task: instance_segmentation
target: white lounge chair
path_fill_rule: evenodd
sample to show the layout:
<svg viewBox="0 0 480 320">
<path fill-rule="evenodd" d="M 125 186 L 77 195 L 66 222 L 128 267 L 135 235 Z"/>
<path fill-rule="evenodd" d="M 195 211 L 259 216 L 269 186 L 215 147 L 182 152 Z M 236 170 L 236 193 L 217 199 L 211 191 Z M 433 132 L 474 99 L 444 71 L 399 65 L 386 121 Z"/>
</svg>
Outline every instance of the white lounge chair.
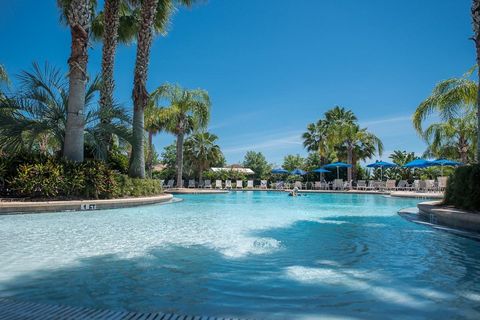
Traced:
<svg viewBox="0 0 480 320">
<path fill-rule="evenodd" d="M 216 180 L 215 184 L 215 188 L 218 189 L 223 189 L 222 182 L 222 180 Z"/>
<path fill-rule="evenodd" d="M 418 192 L 419 190 L 420 192 L 421 187 L 420 180 L 414 180 L 412 186 L 412 188 L 413 190 Z"/>
<path fill-rule="evenodd" d="M 435 181 L 430 179 L 429 180 L 425 180 L 425 188 L 426 192 L 431 192 L 435 191 Z"/>
<path fill-rule="evenodd" d="M 294 186 L 295 187 L 301 190 L 302 188 L 302 183 L 299 181 L 295 181 Z"/>
<path fill-rule="evenodd" d="M 444 176 L 437 178 L 438 186 L 437 184 L 438 191 L 444 191 L 446 189 L 448 180 L 448 177 Z"/>
<path fill-rule="evenodd" d="M 396 190 L 408 190 L 412 188 L 410 184 L 406 181 L 408 180 L 400 180 L 398 184 L 395 189 Z"/>
<path fill-rule="evenodd" d="M 335 179 L 333 183 L 333 190 L 343 190 L 344 188 L 344 181 L 341 179 Z"/>
<path fill-rule="evenodd" d="M 172 180 L 168 180 L 166 187 L 166 189 L 168 189 L 173 188 L 174 184 L 175 181 L 171 179 Z"/>
<path fill-rule="evenodd" d="M 279 190 L 283 190 L 285 188 L 285 184 L 284 181 L 278 181 L 280 182 L 276 182 L 275 185 L 275 189 Z"/>
<path fill-rule="evenodd" d="M 195 180 L 190 179 L 188 184 L 188 188 L 195 188 L 196 186 Z"/>
<path fill-rule="evenodd" d="M 208 188 L 210 189 L 212 188 L 211 181 L 212 180 L 205 180 L 204 183 L 204 188 Z"/>
<path fill-rule="evenodd" d="M 236 188 L 239 189 L 243 189 L 243 181 L 241 180 L 236 180 Z"/>
<path fill-rule="evenodd" d="M 366 181 L 364 180 L 358 180 L 355 188 L 358 190 L 365 190 L 366 188 Z"/>
<path fill-rule="evenodd" d="M 232 189 L 232 185 L 231 180 L 226 180 L 225 183 L 225 189 Z"/>
<path fill-rule="evenodd" d="M 267 189 L 268 185 L 267 180 L 261 180 L 260 187 L 262 189 Z"/>
<path fill-rule="evenodd" d="M 247 183 L 247 188 L 249 189 L 253 189 L 254 187 L 254 181 L 252 180 L 248 180 Z"/>
<path fill-rule="evenodd" d="M 396 180 L 387 180 L 386 183 L 386 188 L 384 189 L 389 190 L 395 190 L 396 188 Z"/>
<path fill-rule="evenodd" d="M 160 184 L 162 188 L 165 188 L 165 180 L 160 180 Z"/>
<path fill-rule="evenodd" d="M 315 181 L 314 184 L 314 189 L 316 190 L 320 190 L 322 188 L 322 184 L 321 181 Z"/>
</svg>

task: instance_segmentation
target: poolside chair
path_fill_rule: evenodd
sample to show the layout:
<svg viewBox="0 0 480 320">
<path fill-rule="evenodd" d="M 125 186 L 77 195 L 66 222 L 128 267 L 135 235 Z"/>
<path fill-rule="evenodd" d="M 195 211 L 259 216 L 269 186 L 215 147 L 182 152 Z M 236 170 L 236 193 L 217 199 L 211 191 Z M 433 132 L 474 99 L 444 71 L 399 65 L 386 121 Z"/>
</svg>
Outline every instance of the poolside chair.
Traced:
<svg viewBox="0 0 480 320">
<path fill-rule="evenodd" d="M 207 188 L 212 189 L 211 180 L 205 180 L 204 183 L 204 188 Z"/>
<path fill-rule="evenodd" d="M 275 189 L 279 190 L 283 190 L 285 188 L 285 184 L 284 181 L 278 181 L 280 182 L 276 182 L 275 185 Z"/>
<path fill-rule="evenodd" d="M 295 187 L 299 189 L 300 191 L 302 188 L 302 183 L 299 181 L 295 181 L 294 186 Z"/>
<path fill-rule="evenodd" d="M 248 180 L 247 183 L 247 188 L 249 189 L 253 189 L 254 187 L 254 181 L 252 180 Z"/>
<path fill-rule="evenodd" d="M 320 188 L 323 190 L 329 190 L 330 188 L 330 184 L 324 180 L 325 181 L 321 181 L 320 184 Z"/>
<path fill-rule="evenodd" d="M 320 190 L 322 188 L 322 184 L 321 181 L 315 181 L 314 184 L 314 189 L 316 190 Z"/>
<path fill-rule="evenodd" d="M 333 183 L 332 189 L 335 190 L 343 190 L 344 188 L 344 183 L 343 179 L 335 179 Z"/>
<path fill-rule="evenodd" d="M 236 189 L 243 189 L 243 181 L 241 180 L 236 180 Z"/>
<path fill-rule="evenodd" d="M 195 188 L 196 186 L 195 180 L 190 179 L 188 183 L 188 188 Z"/>
<path fill-rule="evenodd" d="M 223 188 L 222 185 L 222 180 L 216 180 L 215 184 L 215 188 L 217 189 L 221 189 Z"/>
<path fill-rule="evenodd" d="M 384 191 L 386 188 L 386 182 L 384 181 L 376 181 L 376 189 L 379 191 Z"/>
<path fill-rule="evenodd" d="M 165 180 L 160 180 L 160 184 L 162 188 L 165 188 Z"/>
<path fill-rule="evenodd" d="M 425 180 L 425 191 L 427 192 L 431 192 L 435 191 L 435 181 L 430 179 L 429 180 Z"/>
<path fill-rule="evenodd" d="M 232 185 L 231 180 L 226 180 L 225 183 L 225 189 L 232 189 Z"/>
<path fill-rule="evenodd" d="M 261 180 L 260 185 L 260 189 L 267 189 L 268 185 L 267 180 Z"/>
<path fill-rule="evenodd" d="M 175 181 L 171 179 L 172 180 L 168 180 L 166 187 L 166 189 L 168 189 L 173 188 L 174 184 Z"/>
<path fill-rule="evenodd" d="M 367 186 L 365 180 L 358 180 L 355 188 L 358 190 L 365 190 Z"/>
<path fill-rule="evenodd" d="M 414 180 L 412 186 L 412 190 L 417 191 L 417 192 L 420 191 L 421 186 L 420 185 L 420 180 Z"/>
<path fill-rule="evenodd" d="M 448 179 L 448 177 L 444 176 L 437 178 L 437 188 L 440 192 L 445 190 L 447 185 Z"/>
<path fill-rule="evenodd" d="M 411 189 L 411 187 L 409 183 L 408 184 L 407 180 L 400 180 L 398 184 L 395 189 L 396 190 L 407 190 Z"/>
<path fill-rule="evenodd" d="M 376 181 L 372 180 L 370 180 L 369 179 L 368 184 L 365 188 L 365 190 L 375 190 L 376 186 Z"/>
<path fill-rule="evenodd" d="M 419 180 L 417 189 L 416 190 L 416 191 L 421 192 L 426 192 L 427 190 L 427 184 L 425 180 Z"/>
<path fill-rule="evenodd" d="M 396 188 L 396 180 L 387 180 L 386 183 L 386 185 L 385 189 L 388 190 L 395 190 Z"/>
</svg>

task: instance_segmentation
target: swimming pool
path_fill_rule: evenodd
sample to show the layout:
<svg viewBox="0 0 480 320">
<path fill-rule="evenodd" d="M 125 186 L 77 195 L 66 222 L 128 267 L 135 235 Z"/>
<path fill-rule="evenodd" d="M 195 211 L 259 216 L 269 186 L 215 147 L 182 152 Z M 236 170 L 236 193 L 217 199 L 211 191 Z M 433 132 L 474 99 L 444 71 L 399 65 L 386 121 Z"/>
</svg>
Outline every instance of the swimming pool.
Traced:
<svg viewBox="0 0 480 320">
<path fill-rule="evenodd" d="M 287 197 L 285 193 L 248 191 L 216 195 L 184 195 L 181 203 L 89 212 L 66 212 L 9 216 L 0 216 L 0 296 L 23 300 L 103 308 L 171 312 L 183 314 L 276 319 L 296 319 L 321 317 L 367 319 L 384 319 L 396 314 L 405 318 L 480 318 L 480 243 L 406 221 L 396 214 L 399 208 L 416 206 L 417 200 L 392 198 L 379 195 L 315 194 L 297 198 Z"/>
</svg>

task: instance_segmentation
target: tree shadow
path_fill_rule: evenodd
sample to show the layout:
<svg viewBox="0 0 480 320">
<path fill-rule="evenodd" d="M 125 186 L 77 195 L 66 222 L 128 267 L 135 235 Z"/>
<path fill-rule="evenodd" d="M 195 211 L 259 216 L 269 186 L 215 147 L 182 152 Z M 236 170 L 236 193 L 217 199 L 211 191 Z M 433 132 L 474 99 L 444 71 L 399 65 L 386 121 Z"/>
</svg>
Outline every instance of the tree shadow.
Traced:
<svg viewBox="0 0 480 320">
<path fill-rule="evenodd" d="M 479 316 L 480 312 L 475 296 L 465 297 L 456 292 L 460 290 L 479 293 L 480 271 L 471 267 L 472 260 L 479 261 L 480 257 L 466 242 L 452 240 L 447 237 L 426 234 L 441 242 L 441 249 L 427 246 L 421 250 L 409 243 L 409 239 L 418 239 L 408 227 L 392 223 L 392 217 L 337 217 L 311 221 L 300 221 L 288 227 L 254 232 L 252 236 L 266 241 L 258 241 L 258 246 L 267 246 L 263 254 L 250 254 L 240 258 L 225 257 L 217 250 L 203 246 L 169 246 L 153 248 L 142 256 L 99 255 L 79 260 L 74 265 L 35 271 L 0 283 L 0 295 L 14 299 L 110 309 L 124 309 L 138 311 L 158 311 L 177 314 L 286 319 L 322 316 L 381 319 L 397 314 L 405 317 L 438 318 Z M 380 241 L 388 238 L 396 227 L 402 229 L 403 239 L 397 231 L 394 236 L 401 241 L 395 246 L 391 241 Z M 281 248 L 268 248 L 270 238 L 281 242 Z M 470 260 L 457 261 L 467 255 Z M 443 247 L 454 246 L 450 251 Z"/>
</svg>

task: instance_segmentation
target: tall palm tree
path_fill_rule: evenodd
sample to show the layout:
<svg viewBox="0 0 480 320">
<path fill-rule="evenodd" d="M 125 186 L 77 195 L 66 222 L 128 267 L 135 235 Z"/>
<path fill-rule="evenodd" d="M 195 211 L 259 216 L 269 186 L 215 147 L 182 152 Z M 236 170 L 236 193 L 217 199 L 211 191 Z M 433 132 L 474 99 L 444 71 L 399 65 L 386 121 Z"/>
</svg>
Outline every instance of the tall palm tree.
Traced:
<svg viewBox="0 0 480 320">
<path fill-rule="evenodd" d="M 148 102 L 148 93 L 146 87 L 151 46 L 154 34 L 157 25 L 167 26 L 168 21 L 171 13 L 175 8 L 175 4 L 181 4 L 190 6 L 195 0 L 145 0 L 141 1 L 137 0 L 129 0 L 136 4 L 141 3 L 140 16 L 138 27 L 137 40 L 137 51 L 134 76 L 134 86 L 132 95 L 134 104 L 133 121 L 133 137 L 132 152 L 130 161 L 129 176 L 136 177 L 145 178 L 144 140 L 144 111 Z"/>
<path fill-rule="evenodd" d="M 472 24 L 474 32 L 474 36 L 473 38 L 475 43 L 476 51 L 476 62 L 478 75 L 480 80 L 480 0 L 473 0 L 472 3 L 471 13 L 472 15 Z M 475 104 L 476 104 L 477 124 L 477 139 L 476 137 L 477 142 L 476 161 L 480 163 L 480 87 L 477 85 L 477 98 Z"/>
<path fill-rule="evenodd" d="M 176 156 L 177 182 L 177 187 L 182 187 L 183 169 L 183 149 L 185 136 L 194 130 L 198 130 L 206 127 L 208 123 L 210 115 L 210 99 L 208 93 L 204 90 L 199 89 L 195 90 L 187 90 L 177 85 L 165 84 L 158 89 L 158 97 L 165 99 L 169 102 L 170 106 L 161 110 L 162 118 L 166 120 L 165 127 L 167 131 L 172 133 L 176 136 L 177 158 Z"/>
<path fill-rule="evenodd" d="M 88 42 L 95 2 L 91 0 L 57 0 L 57 4 L 61 9 L 71 30 L 71 54 L 68 60 L 69 68 L 69 86 L 68 113 L 65 131 L 65 137 L 63 153 L 64 157 L 71 160 L 79 162 L 83 161 L 84 157 L 84 129 L 85 121 L 84 117 L 85 97 L 87 78 L 88 48 Z"/>
<path fill-rule="evenodd" d="M 316 152 L 320 157 L 321 163 L 322 165 L 329 156 L 331 152 L 329 148 L 329 138 L 328 136 L 329 132 L 328 128 L 329 124 L 326 120 L 321 119 L 316 123 L 312 123 L 307 126 L 307 131 L 302 134 L 303 144 L 307 151 L 312 152 Z"/>
<path fill-rule="evenodd" d="M 15 152 L 20 150 L 37 151 L 44 153 L 63 153 L 66 124 L 68 115 L 67 110 L 69 102 L 68 87 L 63 75 L 59 70 L 46 65 L 43 69 L 34 63 L 32 71 L 24 71 L 18 76 L 21 89 L 13 98 L 7 98 L 0 101 L 0 148 L 8 152 Z M 122 108 L 114 106 L 108 110 L 107 115 L 102 115 L 95 102 L 95 97 L 100 88 L 100 82 L 98 76 L 88 84 L 85 94 L 85 136 L 86 144 L 95 154 L 97 159 L 100 146 L 104 143 L 101 139 L 103 131 L 117 136 L 120 141 L 128 141 L 130 137 L 130 130 L 127 125 L 130 120 Z M 99 120 L 101 116 L 110 118 L 109 125 L 102 124 Z"/>
<path fill-rule="evenodd" d="M 5 67 L 1 64 L 0 65 L 0 84 L 3 83 L 9 84 L 8 83 L 10 82 L 8 74 Z"/>
<path fill-rule="evenodd" d="M 413 116 L 413 123 L 416 130 L 429 145 L 429 151 L 436 156 L 435 152 L 439 152 L 441 146 L 449 145 L 454 146 L 457 152 L 455 158 L 459 158 L 463 161 L 468 161 L 467 155 L 470 147 L 475 145 L 475 141 L 477 140 L 475 126 L 475 106 L 477 99 L 478 87 L 477 83 L 469 78 L 471 71 L 462 77 L 445 80 L 435 86 L 430 96 L 422 102 L 417 108 Z M 436 114 L 440 117 L 441 122 L 431 124 L 427 129 L 423 130 L 423 123 L 431 114 Z"/>
<path fill-rule="evenodd" d="M 185 142 L 185 151 L 187 159 L 191 162 L 192 166 L 196 168 L 198 175 L 199 180 L 202 180 L 203 171 L 209 169 L 212 163 L 218 163 L 223 157 L 223 155 L 218 144 L 216 142 L 218 138 L 217 136 L 208 132 L 197 132 L 188 137 Z"/>
<path fill-rule="evenodd" d="M 347 163 L 353 166 L 347 170 L 348 181 L 352 181 L 353 175 L 352 169 L 356 166 L 357 161 L 361 159 L 369 158 L 377 152 L 381 155 L 383 151 L 383 145 L 380 139 L 372 133 L 368 132 L 366 128 L 361 128 L 357 123 L 352 123 L 348 122 L 338 122 L 331 127 L 331 135 L 330 135 L 332 144 L 338 149 L 345 149 L 347 157 Z"/>
</svg>

